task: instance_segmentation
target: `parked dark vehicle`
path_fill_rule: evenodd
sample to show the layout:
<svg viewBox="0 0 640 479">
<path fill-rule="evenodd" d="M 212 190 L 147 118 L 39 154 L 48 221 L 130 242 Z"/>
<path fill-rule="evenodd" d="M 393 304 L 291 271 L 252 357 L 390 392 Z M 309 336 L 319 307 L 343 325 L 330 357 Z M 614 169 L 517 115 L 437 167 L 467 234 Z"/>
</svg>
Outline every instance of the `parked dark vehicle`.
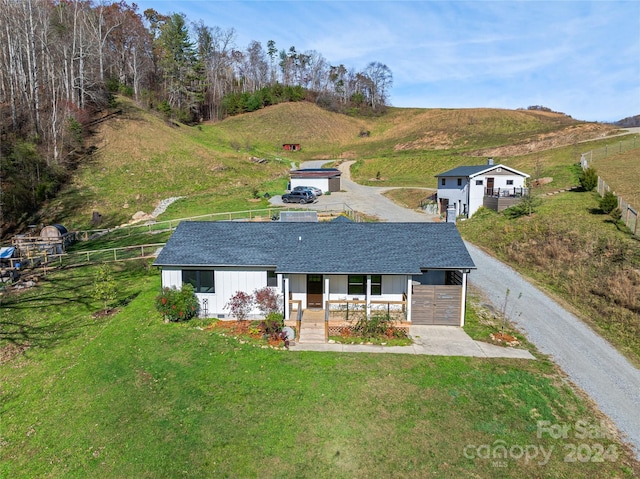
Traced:
<svg viewBox="0 0 640 479">
<path fill-rule="evenodd" d="M 323 194 L 322 190 L 316 187 L 308 186 L 297 186 L 291 191 L 302 191 L 307 190 L 317 197 L 321 196 Z"/>
<path fill-rule="evenodd" d="M 282 201 L 285 203 L 299 203 L 301 204 L 312 203 L 316 201 L 316 197 L 308 190 L 302 191 L 293 191 L 287 194 L 282 195 Z"/>
</svg>

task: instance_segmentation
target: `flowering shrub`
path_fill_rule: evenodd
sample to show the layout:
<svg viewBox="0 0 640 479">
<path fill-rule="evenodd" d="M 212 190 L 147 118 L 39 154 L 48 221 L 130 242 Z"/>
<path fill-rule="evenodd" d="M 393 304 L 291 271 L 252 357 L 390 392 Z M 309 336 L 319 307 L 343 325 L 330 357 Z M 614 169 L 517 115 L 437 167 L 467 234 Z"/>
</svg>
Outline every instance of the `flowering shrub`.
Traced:
<svg viewBox="0 0 640 479">
<path fill-rule="evenodd" d="M 254 300 L 253 296 L 241 291 L 237 291 L 224 306 L 224 309 L 229 311 L 232 317 L 235 317 L 239 321 L 245 320 L 248 316 L 253 308 Z"/>
<path fill-rule="evenodd" d="M 253 292 L 253 294 L 249 294 L 242 291 L 238 291 L 232 296 L 224 307 L 224 309 L 230 312 L 230 315 L 240 321 L 247 319 L 254 306 L 258 308 L 262 315 L 268 318 L 271 314 L 278 313 L 282 310 L 282 296 L 269 287 L 264 287 Z"/>
<path fill-rule="evenodd" d="M 267 316 L 272 313 L 276 313 L 282 311 L 282 296 L 278 294 L 275 290 L 269 287 L 264 287 L 254 291 L 253 295 L 255 304 L 263 315 Z"/>
<path fill-rule="evenodd" d="M 181 290 L 174 287 L 172 288 L 165 287 L 155 299 L 156 308 L 162 315 L 165 320 L 172 321 L 185 321 L 191 319 L 197 315 L 199 311 L 199 302 L 197 297 L 194 292 L 194 287 L 190 284 L 183 284 Z"/>
</svg>

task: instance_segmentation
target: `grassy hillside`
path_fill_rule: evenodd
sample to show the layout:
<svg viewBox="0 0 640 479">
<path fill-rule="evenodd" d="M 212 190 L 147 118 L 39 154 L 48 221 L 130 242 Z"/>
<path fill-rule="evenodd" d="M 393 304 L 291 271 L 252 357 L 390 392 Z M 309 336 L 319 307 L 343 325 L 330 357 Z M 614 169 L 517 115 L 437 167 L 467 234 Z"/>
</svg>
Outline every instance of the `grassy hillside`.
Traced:
<svg viewBox="0 0 640 479">
<path fill-rule="evenodd" d="M 568 308 L 573 310 L 632 360 L 636 364 L 640 364 L 640 244 L 624 228 L 614 224 L 609 216 L 601 213 L 598 206 L 598 195 L 594 192 L 568 192 L 543 199 L 542 204 L 532 216 L 510 219 L 505 215 L 482 209 L 470 219 L 459 223 L 459 229 L 465 238 L 489 251 L 531 278 L 542 287 L 563 300 Z"/>
<path fill-rule="evenodd" d="M 165 217 L 179 217 L 223 211 L 257 208 L 267 203 L 253 201 L 253 193 L 278 192 L 287 184 L 284 178 L 290 166 L 288 161 L 276 161 L 272 156 L 267 163 L 258 163 L 250 160 L 258 152 L 245 142 L 237 143 L 235 138 L 229 138 L 221 131 L 211 127 L 196 128 L 166 121 L 157 116 L 139 109 L 127 100 L 122 100 L 123 114 L 103 124 L 95 139 L 98 148 L 89 162 L 82 165 L 69 186 L 57 200 L 51 204 L 44 216 L 52 221 L 59 222 L 71 229 L 89 227 L 93 210 L 104 215 L 104 225 L 111 226 L 127 222 L 139 210 L 150 214 L 160 201 L 167 198 L 181 196 L 186 198 L 175 203 Z"/>
<path fill-rule="evenodd" d="M 93 316 L 103 306 L 92 297 L 95 267 L 79 267 L 41 275 L 33 288 L 0 296 L 0 477 L 427 477 L 637 477 L 640 467 L 609 429 L 607 421 L 542 355 L 535 361 L 390 355 L 295 353 L 254 347 L 206 330 L 206 321 L 165 325 L 152 305 L 160 284 L 158 271 L 139 261 L 114 266 L 118 282 L 117 313 L 106 317 Z M 326 112 L 308 104 L 286 104 L 196 128 L 169 123 L 123 100 L 123 115 L 102 125 L 92 161 L 82 166 L 62 197 L 48 207 L 49 219 L 72 227 L 89 225 L 92 210 L 103 213 L 107 224 L 126 222 L 138 209 L 149 213 L 161 199 L 184 195 L 160 219 L 263 206 L 266 200 L 253 200 L 253 191 L 277 193 L 283 190 L 290 163 L 311 159 L 357 158 L 355 176 L 390 185 L 428 185 L 434 173 L 464 163 L 483 162 L 489 154 L 519 169 L 555 178 L 547 188 L 576 183 L 577 138 L 606 135 L 608 127 L 578 123 L 566 117 L 535 112 L 393 109 L 385 117 L 358 119 Z M 633 269 L 619 268 L 636 259 L 633 240 L 595 212 L 596 199 L 590 192 L 550 196 L 536 217 L 513 220 L 488 212 L 460 225 L 463 234 L 517 265 L 567 301 L 578 300 L 586 317 L 602 311 L 614 321 L 593 322 L 626 353 L 638 352 L 638 333 L 617 306 L 622 301 L 637 309 Z M 592 424 L 604 437 L 579 441 L 536 436 L 539 419 L 557 425 Z M 500 445 L 551 450 L 550 459 L 513 457 L 501 462 L 481 454 Z M 474 337 L 487 337 L 491 327 L 470 303 L 467 328 Z M 122 240 L 103 237 L 99 242 L 81 244 L 79 249 L 149 242 L 142 234 Z M 303 151 L 286 153 L 280 149 L 284 142 L 301 142 Z M 568 462 L 573 444 L 587 460 Z M 398 191 L 396 197 L 411 204 L 412 192 Z M 595 290 L 599 294 L 584 302 L 584 292 Z M 253 156 L 269 160 L 265 163 L 250 161 Z M 615 280 L 627 288 L 611 288 Z"/>
<path fill-rule="evenodd" d="M 640 137 L 637 138 L 638 149 L 633 150 L 613 155 L 604 159 L 594 161 L 592 165 L 600 176 L 604 178 L 606 182 L 616 193 L 620 195 L 637 208 L 640 208 Z"/>
<path fill-rule="evenodd" d="M 161 200 L 176 196 L 186 197 L 171 206 L 162 218 L 174 218 L 222 211 L 258 208 L 268 203 L 253 200 L 254 193 L 278 194 L 283 191 L 291 163 L 314 159 L 357 159 L 352 175 L 359 182 L 393 186 L 435 186 L 434 174 L 458 165 L 483 163 L 488 155 L 510 152 L 510 156 L 605 135 L 612 127 L 580 123 L 566 116 L 542 112 L 487 109 L 452 110 L 392 108 L 382 117 L 356 118 L 329 112 L 308 103 L 285 103 L 215 123 L 191 127 L 168 121 L 138 108 L 127 99 L 120 99 L 122 114 L 102 124 L 93 140 L 98 148 L 87 163 L 83 164 L 61 196 L 49 205 L 43 216 L 43 222 L 60 222 L 72 229 L 89 227 L 92 211 L 99 211 L 104 217 L 104 224 L 111 226 L 127 222 L 138 211 L 150 213 Z M 566 160 L 562 160 L 562 172 L 556 171 L 557 161 L 545 157 L 541 159 L 543 176 L 560 176 L 558 185 L 572 175 L 566 172 Z M 531 170 L 537 158 L 530 156 L 523 165 L 507 157 L 497 159 Z M 284 152 L 282 143 L 301 143 L 302 152 Z M 251 157 L 268 159 L 266 163 L 252 162 Z"/>
</svg>

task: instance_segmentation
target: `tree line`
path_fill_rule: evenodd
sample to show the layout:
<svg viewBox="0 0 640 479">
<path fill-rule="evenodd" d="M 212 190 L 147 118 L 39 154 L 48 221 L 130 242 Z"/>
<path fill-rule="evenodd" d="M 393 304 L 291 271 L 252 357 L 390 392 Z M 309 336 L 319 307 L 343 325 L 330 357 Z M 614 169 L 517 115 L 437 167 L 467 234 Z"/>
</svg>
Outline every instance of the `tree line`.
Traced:
<svg viewBox="0 0 640 479">
<path fill-rule="evenodd" d="M 135 3 L 68 0 L 0 0 L 0 224 L 19 222 L 38 208 L 40 202 L 54 195 L 68 173 L 85 153 L 83 140 L 92 121 L 112 105 L 115 93 L 129 96 L 144 106 L 190 124 L 253 110 L 283 101 L 309 100 L 334 111 L 383 111 L 388 102 L 393 77 L 389 67 L 378 62 L 371 62 L 361 71 L 341 65 L 332 65 L 317 51 L 299 51 L 293 46 L 281 48 L 271 39 L 264 45 L 252 40 L 246 48 L 237 47 L 235 29 L 190 22 L 182 13 L 162 14 L 150 8 L 140 13 Z"/>
</svg>

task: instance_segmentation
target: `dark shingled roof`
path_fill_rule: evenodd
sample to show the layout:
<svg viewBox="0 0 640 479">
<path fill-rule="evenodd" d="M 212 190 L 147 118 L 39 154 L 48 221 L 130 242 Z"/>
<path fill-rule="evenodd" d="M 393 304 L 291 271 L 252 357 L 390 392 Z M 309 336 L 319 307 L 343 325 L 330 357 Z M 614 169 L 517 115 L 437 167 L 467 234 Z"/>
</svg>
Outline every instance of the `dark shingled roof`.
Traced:
<svg viewBox="0 0 640 479">
<path fill-rule="evenodd" d="M 511 172 L 525 177 L 529 177 L 529 175 L 501 164 L 491 165 L 483 164 L 485 165 L 465 166 L 460 166 L 445 172 L 434 176 L 437 177 L 472 177 L 481 173 L 490 171 L 494 169 L 501 168 L 511 171 Z"/>
<path fill-rule="evenodd" d="M 290 173 L 291 178 L 332 178 L 341 176 L 341 171 L 335 168 L 321 168 L 319 169 L 304 169 L 292 170 Z"/>
<path fill-rule="evenodd" d="M 153 264 L 160 266 L 208 266 L 212 267 L 233 266 L 273 267 L 280 273 L 348 274 L 419 274 L 421 269 L 476 269 L 454 223 L 355 223 L 333 222 L 309 223 L 286 223 L 276 222 L 264 223 L 215 221 L 217 222 L 181 222 Z"/>
<path fill-rule="evenodd" d="M 489 169 L 493 168 L 493 166 L 485 165 L 469 166 L 461 166 L 437 175 L 435 177 L 468 177 Z"/>
<path fill-rule="evenodd" d="M 329 221 L 336 223 L 351 223 L 354 221 L 352 220 L 346 216 L 342 215 L 340 215 L 335 218 Z"/>
</svg>

